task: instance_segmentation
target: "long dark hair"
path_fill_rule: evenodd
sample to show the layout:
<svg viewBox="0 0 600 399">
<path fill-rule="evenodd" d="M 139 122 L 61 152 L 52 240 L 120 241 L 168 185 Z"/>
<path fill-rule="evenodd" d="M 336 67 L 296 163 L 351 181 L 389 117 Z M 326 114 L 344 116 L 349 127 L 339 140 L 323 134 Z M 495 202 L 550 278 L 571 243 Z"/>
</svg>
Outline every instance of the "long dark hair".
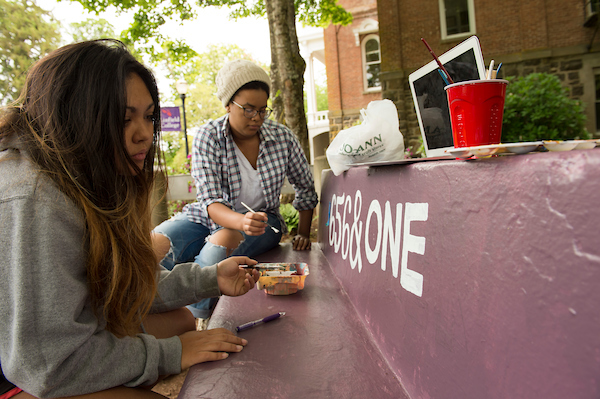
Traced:
<svg viewBox="0 0 600 399">
<path fill-rule="evenodd" d="M 28 73 L 25 86 L 16 106 L 11 108 L 0 126 L 0 140 L 11 134 L 18 136 L 28 155 L 44 174 L 48 175 L 75 203 L 83 212 L 86 223 L 87 272 L 91 298 L 96 309 L 107 320 L 107 329 L 119 335 L 135 334 L 142 318 L 147 314 L 156 293 L 157 260 L 152 249 L 150 236 L 151 228 L 150 206 L 151 190 L 155 175 L 154 162 L 158 152 L 160 113 L 158 89 L 152 73 L 132 56 L 123 43 L 116 40 L 104 39 L 72 44 L 59 48 L 34 64 Z M 155 106 L 154 141 L 141 171 L 127 153 L 124 136 L 125 117 L 127 102 L 126 81 L 133 74 L 138 74 L 147 87 Z M 138 173 L 125 172 L 133 169 Z"/>
</svg>

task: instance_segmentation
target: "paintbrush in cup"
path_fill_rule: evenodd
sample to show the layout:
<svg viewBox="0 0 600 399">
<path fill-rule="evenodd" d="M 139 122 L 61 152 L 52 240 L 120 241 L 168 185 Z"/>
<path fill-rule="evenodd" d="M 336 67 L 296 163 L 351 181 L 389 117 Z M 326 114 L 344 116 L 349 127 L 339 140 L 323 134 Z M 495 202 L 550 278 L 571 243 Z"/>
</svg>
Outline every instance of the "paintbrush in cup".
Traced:
<svg viewBox="0 0 600 399">
<path fill-rule="evenodd" d="M 243 202 L 241 202 L 242 207 L 243 206 L 249 211 L 253 213 L 258 213 L 252 209 L 247 205 Z M 279 233 L 279 230 L 273 226 L 266 222 L 263 223 L 266 223 L 275 233 Z"/>
<path fill-rule="evenodd" d="M 421 40 L 427 48 L 430 53 L 439 67 L 444 73 L 450 84 L 451 84 L 455 83 L 441 62 L 427 42 L 424 38 L 421 38 Z"/>
</svg>

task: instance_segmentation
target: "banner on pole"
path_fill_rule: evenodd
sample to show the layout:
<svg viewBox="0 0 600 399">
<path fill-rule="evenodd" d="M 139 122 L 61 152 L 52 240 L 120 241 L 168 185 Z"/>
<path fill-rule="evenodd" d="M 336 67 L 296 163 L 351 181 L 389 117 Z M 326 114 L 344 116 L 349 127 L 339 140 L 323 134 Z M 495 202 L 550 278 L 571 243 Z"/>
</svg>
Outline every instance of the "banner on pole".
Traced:
<svg viewBox="0 0 600 399">
<path fill-rule="evenodd" d="M 161 127 L 162 131 L 181 131 L 180 107 L 161 107 Z"/>
</svg>

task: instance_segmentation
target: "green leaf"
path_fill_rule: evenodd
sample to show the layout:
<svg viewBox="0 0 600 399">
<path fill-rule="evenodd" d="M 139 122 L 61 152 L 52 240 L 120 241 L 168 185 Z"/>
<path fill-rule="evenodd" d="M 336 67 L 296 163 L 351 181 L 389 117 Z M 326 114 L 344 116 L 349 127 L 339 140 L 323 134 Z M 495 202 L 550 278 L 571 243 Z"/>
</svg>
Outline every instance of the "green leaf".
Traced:
<svg viewBox="0 0 600 399">
<path fill-rule="evenodd" d="M 33 2 L 22 0 L 0 0 L 0 105 L 4 105 L 16 99 L 25 83 L 26 72 L 33 63 L 58 47 L 60 40 L 59 25 L 50 13 L 39 7 Z"/>
<path fill-rule="evenodd" d="M 589 138 L 589 134 L 584 127 L 586 119 L 582 102 L 568 98 L 568 89 L 561 86 L 560 80 L 556 76 L 545 73 L 534 73 L 520 78 L 508 77 L 509 82 L 506 95 L 502 131 L 502 142 L 536 141 L 545 140 L 565 140 L 579 138 Z"/>
<path fill-rule="evenodd" d="M 280 212 L 289 230 L 297 229 L 299 221 L 299 212 L 294 208 L 292 204 L 289 203 L 285 204 L 280 204 Z"/>
</svg>

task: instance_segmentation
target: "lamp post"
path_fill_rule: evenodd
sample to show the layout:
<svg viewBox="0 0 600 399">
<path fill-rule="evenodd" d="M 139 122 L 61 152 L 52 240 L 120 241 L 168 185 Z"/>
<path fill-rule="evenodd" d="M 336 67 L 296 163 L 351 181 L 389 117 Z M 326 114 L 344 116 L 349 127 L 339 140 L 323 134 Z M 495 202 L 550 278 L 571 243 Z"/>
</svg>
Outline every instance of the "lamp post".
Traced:
<svg viewBox="0 0 600 399">
<path fill-rule="evenodd" d="M 186 150 L 186 160 L 189 155 L 189 150 L 187 134 L 186 112 L 185 111 L 185 101 L 186 95 L 188 88 L 188 84 L 185 80 L 181 79 L 176 82 L 176 89 L 179 94 L 182 101 L 183 114 L 184 130 L 184 134 Z"/>
</svg>

